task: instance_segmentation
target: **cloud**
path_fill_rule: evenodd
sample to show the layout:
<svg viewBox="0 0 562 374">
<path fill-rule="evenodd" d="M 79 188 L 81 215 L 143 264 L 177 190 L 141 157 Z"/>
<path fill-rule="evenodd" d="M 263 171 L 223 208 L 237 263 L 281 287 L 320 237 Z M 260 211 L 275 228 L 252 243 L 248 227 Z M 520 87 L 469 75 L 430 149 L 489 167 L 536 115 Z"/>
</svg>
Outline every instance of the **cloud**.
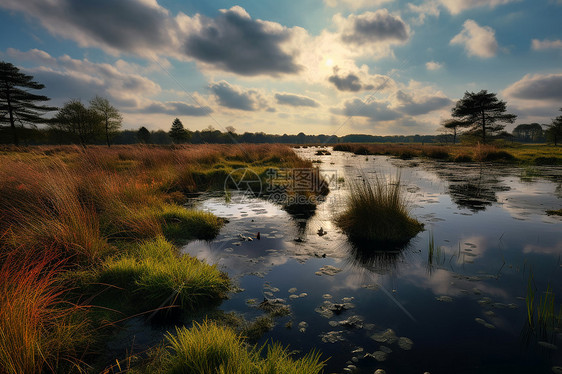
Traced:
<svg viewBox="0 0 562 374">
<path fill-rule="evenodd" d="M 533 39 L 532 41 L 531 48 L 538 51 L 542 50 L 553 49 L 562 49 L 562 40 L 546 40 L 541 41 L 537 39 Z"/>
<path fill-rule="evenodd" d="M 217 99 L 220 105 L 229 108 L 247 111 L 256 111 L 263 108 L 269 109 L 265 101 L 256 90 L 245 90 L 239 87 L 231 85 L 225 81 L 221 81 L 216 83 L 212 83 L 209 87 Z"/>
<path fill-rule="evenodd" d="M 345 77 L 340 77 L 337 73 L 337 69 L 334 69 L 334 75 L 330 76 L 328 80 L 335 85 L 338 90 L 342 91 L 346 91 L 355 92 L 365 89 L 369 90 L 373 88 L 372 84 L 366 86 L 362 84 L 358 76 L 349 72 Z"/>
<path fill-rule="evenodd" d="M 417 13 L 418 15 L 417 19 L 414 19 L 414 23 L 419 24 L 424 24 L 425 20 L 427 16 L 431 16 L 438 17 L 440 14 L 440 9 L 439 4 L 437 0 L 430 0 L 418 5 L 413 4 L 408 2 L 408 10 L 413 13 Z"/>
<path fill-rule="evenodd" d="M 374 12 L 366 12 L 360 15 L 350 15 L 345 19 L 341 36 L 342 42 L 358 45 L 386 42 L 390 42 L 401 43 L 405 42 L 409 39 L 410 33 L 408 25 L 398 16 L 394 16 L 389 13 L 387 9 L 381 9 Z"/>
<path fill-rule="evenodd" d="M 443 64 L 438 62 L 432 61 L 430 61 L 425 64 L 427 70 L 433 71 L 441 69 L 443 66 Z"/>
<path fill-rule="evenodd" d="M 509 97 L 525 100 L 545 100 L 554 102 L 558 102 L 562 101 L 562 74 L 549 74 L 545 75 L 541 74 L 528 74 L 518 81 L 506 88 L 503 93 Z"/>
<path fill-rule="evenodd" d="M 390 77 L 382 75 L 369 75 L 367 71 L 362 70 L 355 73 L 347 73 L 340 76 L 339 73 L 340 70 L 337 66 L 333 68 L 333 74 L 328 79 L 328 81 L 334 84 L 339 91 L 356 92 L 363 90 L 374 90 L 372 89 L 382 90 L 388 87 L 394 83 Z"/>
<path fill-rule="evenodd" d="M 365 103 L 361 100 L 357 98 L 345 102 L 343 109 L 333 109 L 331 113 L 338 114 L 342 114 L 346 116 L 354 116 L 367 118 L 373 122 L 380 122 L 396 120 L 402 116 L 401 114 L 396 111 L 389 108 L 387 103 L 383 102 L 375 101 L 369 103 Z"/>
<path fill-rule="evenodd" d="M 294 106 L 315 107 L 319 106 L 318 102 L 308 97 L 292 94 L 283 93 L 285 94 L 275 93 L 275 98 L 278 104 Z"/>
<path fill-rule="evenodd" d="M 154 102 L 134 112 L 137 112 L 151 114 L 159 113 L 162 114 L 166 114 L 174 116 L 205 116 L 208 114 L 213 112 L 212 109 L 206 106 L 204 107 L 200 107 L 187 104 L 180 102 L 168 102 L 164 103 L 160 102 Z"/>
<path fill-rule="evenodd" d="M 462 31 L 453 38 L 450 42 L 451 45 L 463 45 L 466 51 L 469 56 L 475 56 L 483 58 L 489 58 L 495 56 L 498 48 L 498 44 L 495 38 L 495 31 L 491 28 L 487 26 L 481 27 L 473 20 L 468 19 L 464 22 Z"/>
<path fill-rule="evenodd" d="M 215 19 L 197 15 L 193 18 L 183 15 L 178 17 L 178 21 L 185 30 L 187 35 L 183 45 L 183 51 L 187 55 L 221 70 L 247 76 L 264 75 L 277 76 L 281 74 L 294 74 L 300 71 L 301 67 L 296 64 L 294 55 L 283 50 L 282 45 L 290 40 L 292 36 L 291 30 L 277 23 L 251 19 L 250 15 L 242 8 L 237 5 L 228 10 L 221 10 L 221 14 Z"/>
<path fill-rule="evenodd" d="M 82 60 L 72 58 L 66 55 L 56 58 L 44 51 L 36 49 L 28 51 L 21 51 L 10 48 L 4 54 L 16 61 L 32 61 L 41 65 L 40 67 L 26 70 L 38 81 L 45 85 L 44 94 L 52 98 L 54 105 L 59 105 L 71 98 L 79 98 L 87 100 L 96 95 L 108 97 L 118 107 L 136 107 L 142 96 L 156 95 L 161 92 L 160 86 L 154 82 L 140 74 L 131 72 L 124 73 L 132 69 L 118 69 L 125 63 L 119 60 L 113 65 L 105 63 L 95 63 L 86 59 Z"/>
<path fill-rule="evenodd" d="M 488 6 L 490 8 L 494 8 L 497 6 L 519 1 L 521 0 L 439 0 L 442 5 L 452 14 L 454 15 L 458 14 L 462 11 L 478 7 Z"/>
<path fill-rule="evenodd" d="M 429 113 L 436 110 L 439 110 L 452 105 L 453 101 L 448 98 L 443 96 L 424 96 L 419 98 L 415 98 L 411 95 L 399 90 L 396 94 L 396 98 L 399 104 L 396 108 L 402 112 L 411 116 L 421 115 Z"/>
<path fill-rule="evenodd" d="M 386 3 L 394 1 L 395 0 L 324 0 L 324 4 L 330 7 L 344 6 L 351 9 L 357 9 L 369 7 L 370 8 L 374 8 Z"/>
<path fill-rule="evenodd" d="M 167 10 L 158 5 L 155 0 L 102 0 L 90 1 L 56 0 L 45 1 L 41 0 L 5 0 L 0 6 L 12 10 L 22 12 L 32 18 L 37 19 L 44 28 L 54 35 L 73 40 L 83 47 L 99 47 L 112 54 L 131 52 L 143 55 L 151 54 L 170 44 L 171 35 L 169 30 L 174 30 L 173 20 L 169 16 Z"/>
</svg>

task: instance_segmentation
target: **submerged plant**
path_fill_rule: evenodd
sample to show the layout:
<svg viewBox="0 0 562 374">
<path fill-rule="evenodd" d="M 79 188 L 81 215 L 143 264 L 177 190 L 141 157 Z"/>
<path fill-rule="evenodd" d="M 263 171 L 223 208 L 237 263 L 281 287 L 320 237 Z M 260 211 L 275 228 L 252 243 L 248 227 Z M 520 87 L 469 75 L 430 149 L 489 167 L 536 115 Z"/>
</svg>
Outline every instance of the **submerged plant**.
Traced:
<svg viewBox="0 0 562 374">
<path fill-rule="evenodd" d="M 373 180 L 363 179 L 350 182 L 350 191 L 345 211 L 336 218 L 336 222 L 348 235 L 353 242 L 361 242 L 385 244 L 405 244 L 424 228 L 422 224 L 410 216 L 407 202 L 401 188 L 400 177 L 388 182 L 377 177 Z"/>
</svg>

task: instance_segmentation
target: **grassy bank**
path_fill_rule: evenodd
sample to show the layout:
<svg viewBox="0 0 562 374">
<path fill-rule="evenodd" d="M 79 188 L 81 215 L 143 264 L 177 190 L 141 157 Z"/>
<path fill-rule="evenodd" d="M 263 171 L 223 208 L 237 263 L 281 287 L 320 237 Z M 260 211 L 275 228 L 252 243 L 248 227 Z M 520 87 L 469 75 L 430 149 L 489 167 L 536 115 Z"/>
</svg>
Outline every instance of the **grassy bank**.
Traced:
<svg viewBox="0 0 562 374">
<path fill-rule="evenodd" d="M 172 310 L 190 313 L 216 304 L 226 296 L 230 288 L 230 280 L 214 266 L 179 253 L 177 245 L 193 239 L 213 239 L 226 221 L 212 214 L 183 207 L 190 193 L 224 188 L 226 177 L 236 169 L 248 167 L 265 181 L 270 170 L 276 168 L 310 168 L 312 163 L 299 159 L 288 147 L 277 145 L 200 145 L 171 148 L 135 146 L 99 147 L 80 148 L 71 146 L 56 147 L 0 148 L 0 279 L 7 279 L 0 284 L 0 373 L 64 372 L 75 370 L 95 371 L 91 366 L 100 367 L 98 356 L 117 325 L 134 315 L 152 316 L 154 311 Z"/>
<path fill-rule="evenodd" d="M 455 162 L 487 162 L 514 163 L 530 165 L 562 165 L 562 147 L 557 147 L 545 145 L 525 145 L 514 143 L 503 143 L 496 145 L 434 145 L 412 144 L 339 144 L 334 146 L 334 150 L 349 152 L 360 155 L 389 155 L 405 159 L 416 157 Z"/>
</svg>

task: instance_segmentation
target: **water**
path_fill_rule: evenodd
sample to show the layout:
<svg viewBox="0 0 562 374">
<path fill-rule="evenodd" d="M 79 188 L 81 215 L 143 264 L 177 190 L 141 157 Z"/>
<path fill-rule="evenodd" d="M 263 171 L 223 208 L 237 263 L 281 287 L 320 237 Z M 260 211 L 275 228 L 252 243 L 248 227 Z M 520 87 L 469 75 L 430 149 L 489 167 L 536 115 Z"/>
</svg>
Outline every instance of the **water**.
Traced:
<svg viewBox="0 0 562 374">
<path fill-rule="evenodd" d="M 550 373 L 562 364 L 562 337 L 557 330 L 544 333 L 527 329 L 527 309 L 525 300 L 529 276 L 533 275 L 536 303 L 549 287 L 556 296 L 557 312 L 562 302 L 562 218 L 545 214 L 546 209 L 560 209 L 562 194 L 562 170 L 558 168 L 539 168 L 530 172 L 521 168 L 394 160 L 384 156 L 359 156 L 338 152 L 323 156 L 314 156 L 315 148 L 297 150 L 303 157 L 322 161 L 319 165 L 324 175 L 332 180 L 330 194 L 309 219 L 294 217 L 264 199 L 249 199 L 234 192 L 227 204 L 224 197 L 202 197 L 196 205 L 230 220 L 215 241 L 190 243 L 182 250 L 210 263 L 216 263 L 233 278 L 241 290 L 222 303 L 221 310 L 238 312 L 249 320 L 263 314 L 249 299 L 282 298 L 291 309 L 291 315 L 276 318 L 276 326 L 259 341 L 277 340 L 302 353 L 316 348 L 329 358 L 326 373 L 343 372 L 371 373 L 379 367 L 389 373 Z M 356 178 L 392 178 L 399 174 L 413 214 L 426 227 L 406 248 L 382 255 L 364 257 L 357 253 L 333 223 L 334 216 L 344 208 L 347 181 Z M 429 258 L 429 241 L 432 236 L 435 243 L 433 258 Z M 319 270 L 327 266 L 336 267 L 336 272 L 324 274 Z M 337 313 L 330 313 L 334 303 L 346 305 Z"/>
</svg>

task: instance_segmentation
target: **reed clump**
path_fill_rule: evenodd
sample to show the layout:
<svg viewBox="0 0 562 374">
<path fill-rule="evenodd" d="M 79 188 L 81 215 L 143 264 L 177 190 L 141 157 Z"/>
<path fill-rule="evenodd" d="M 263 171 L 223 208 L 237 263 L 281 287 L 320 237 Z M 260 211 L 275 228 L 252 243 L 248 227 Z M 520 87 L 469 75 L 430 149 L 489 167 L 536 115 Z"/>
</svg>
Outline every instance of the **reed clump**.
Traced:
<svg viewBox="0 0 562 374">
<path fill-rule="evenodd" d="M 336 219 L 336 223 L 346 232 L 352 241 L 363 242 L 369 242 L 385 244 L 402 244 L 406 243 L 424 228 L 422 224 L 410 216 L 407 202 L 401 188 L 400 177 L 389 181 L 377 177 L 373 180 L 365 179 L 357 180 L 350 182 L 350 190 L 345 209 Z"/>
</svg>

